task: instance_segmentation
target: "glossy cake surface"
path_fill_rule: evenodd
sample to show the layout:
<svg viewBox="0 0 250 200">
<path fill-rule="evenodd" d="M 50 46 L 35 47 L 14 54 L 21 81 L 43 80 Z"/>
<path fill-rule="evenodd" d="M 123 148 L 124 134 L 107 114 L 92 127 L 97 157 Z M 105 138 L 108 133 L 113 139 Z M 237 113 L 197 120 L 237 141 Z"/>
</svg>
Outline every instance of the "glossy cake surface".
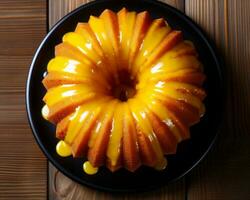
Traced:
<svg viewBox="0 0 250 200">
<path fill-rule="evenodd" d="M 43 117 L 56 125 L 56 137 L 61 140 L 56 147 L 59 155 L 63 156 L 84 157 L 88 160 L 82 168 L 90 174 L 96 172 L 96 167 L 105 166 L 114 171 L 122 167 L 135 172 L 142 164 L 159 170 L 164 169 L 167 165 L 166 155 L 176 153 L 178 143 L 190 137 L 189 127 L 198 122 L 205 111 L 203 101 L 206 95 L 202 85 L 205 79 L 202 69 L 202 65 L 198 59 L 198 55 L 192 42 L 183 39 L 181 31 L 173 30 L 164 19 L 151 19 L 148 12 L 137 13 L 128 11 L 124 8 L 116 13 L 109 10 L 104 10 L 99 17 L 90 16 L 88 23 L 78 23 L 74 32 L 66 33 L 62 39 L 62 43 L 55 47 L 55 56 L 48 64 L 47 69 L 48 73 L 42 81 L 47 91 L 43 99 L 45 105 L 42 110 Z"/>
</svg>

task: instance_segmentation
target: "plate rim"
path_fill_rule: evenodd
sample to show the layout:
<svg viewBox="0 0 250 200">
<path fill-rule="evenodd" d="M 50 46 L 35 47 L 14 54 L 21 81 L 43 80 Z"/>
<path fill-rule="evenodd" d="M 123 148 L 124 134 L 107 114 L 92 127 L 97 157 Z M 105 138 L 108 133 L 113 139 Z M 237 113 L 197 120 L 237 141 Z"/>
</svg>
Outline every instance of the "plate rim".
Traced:
<svg viewBox="0 0 250 200">
<path fill-rule="evenodd" d="M 157 0 L 141 0 L 141 3 L 146 2 L 153 4 L 158 7 L 161 6 L 165 9 L 171 10 L 176 15 L 183 20 L 196 31 L 205 43 L 211 54 L 214 60 L 220 81 L 220 87 L 223 93 L 219 96 L 222 98 L 219 103 L 223 108 L 220 110 L 215 135 L 208 147 L 201 157 L 186 171 L 175 178 L 165 183 L 166 184 L 151 185 L 144 188 L 126 189 L 113 189 L 109 187 L 100 186 L 84 180 L 77 177 L 68 171 L 57 162 L 44 146 L 41 141 L 38 133 L 34 126 L 34 123 L 33 123 L 30 105 L 30 85 L 34 67 L 38 56 L 42 48 L 47 41 L 50 36 L 63 22 L 76 13 L 85 8 L 101 3 L 106 2 L 111 2 L 115 0 L 99 0 L 97 1 L 93 1 L 82 5 L 67 14 L 63 17 L 56 23 L 51 28 L 43 39 L 39 46 L 36 50 L 29 68 L 28 73 L 25 91 L 25 99 L 26 111 L 29 125 L 31 129 L 36 142 L 43 153 L 50 162 L 63 174 L 74 181 L 82 185 L 90 187 L 90 188 L 108 192 L 125 193 L 144 192 L 158 188 L 176 181 L 182 178 L 186 175 L 192 170 L 203 160 L 214 145 L 220 131 L 221 131 L 222 119 L 222 115 L 224 111 L 223 101 L 225 98 L 225 86 L 224 75 L 223 62 L 216 49 L 214 44 L 199 26 L 188 16 L 172 6 Z M 46 187 L 49 187 L 48 183 Z"/>
</svg>

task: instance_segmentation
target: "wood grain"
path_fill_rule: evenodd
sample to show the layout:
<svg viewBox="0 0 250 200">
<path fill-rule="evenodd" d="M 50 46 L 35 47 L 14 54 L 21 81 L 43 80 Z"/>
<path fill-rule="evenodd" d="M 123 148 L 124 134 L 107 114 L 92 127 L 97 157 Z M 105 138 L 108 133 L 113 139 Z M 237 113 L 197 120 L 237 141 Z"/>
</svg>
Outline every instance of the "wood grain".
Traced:
<svg viewBox="0 0 250 200">
<path fill-rule="evenodd" d="M 57 1 L 49 0 L 49 24 L 50 28 L 52 26 L 59 20 L 68 13 L 70 12 L 81 5 L 85 4 L 94 0 L 65 0 Z M 177 8 L 182 11 L 184 11 L 184 0 L 160 0 L 172 6 Z"/>
<path fill-rule="evenodd" d="M 193 171 L 187 179 L 188 199 L 193 200 L 218 200 L 225 199 L 229 200 L 244 199 L 250 199 L 249 181 L 250 179 L 250 134 L 249 136 L 250 124 L 248 121 L 250 114 L 250 105 L 249 101 L 250 97 L 250 39 L 250 16 L 249 12 L 250 6 L 250 1 L 246 0 L 226 0 L 222 1 L 212 0 L 187 0 L 185 5 L 186 13 L 198 23 L 216 43 L 219 53 L 223 56 L 225 64 L 227 99 L 225 110 L 224 121 L 220 135 L 215 148 L 198 168 Z"/>
<path fill-rule="evenodd" d="M 0 92 L 0 181 L 0 199 L 46 199 L 46 185 L 47 181 L 46 166 L 46 160 L 39 149 L 33 137 L 27 121 L 25 107 L 25 87 L 27 74 L 33 53 L 46 33 L 46 0 L 9 0 L 7 1 L 0 1 Z"/>
<path fill-rule="evenodd" d="M 72 199 L 76 200 L 81 199 L 92 200 L 96 199 L 101 200 L 123 199 L 130 200 L 136 199 L 138 200 L 142 199 L 149 200 L 181 200 L 185 199 L 186 192 L 185 191 L 185 179 L 180 180 L 180 181 L 170 185 L 170 186 L 161 188 L 160 190 L 149 193 L 128 195 L 116 195 L 108 193 L 101 192 L 85 187 L 73 182 L 73 181 L 66 177 L 55 169 L 52 164 L 49 164 L 49 199 Z M 82 4 L 89 2 L 88 0 L 67 0 L 57 1 L 49 0 L 49 23 L 50 27 L 66 14 Z M 184 9 L 184 0 L 165 0 L 165 2 L 182 10 Z"/>
</svg>

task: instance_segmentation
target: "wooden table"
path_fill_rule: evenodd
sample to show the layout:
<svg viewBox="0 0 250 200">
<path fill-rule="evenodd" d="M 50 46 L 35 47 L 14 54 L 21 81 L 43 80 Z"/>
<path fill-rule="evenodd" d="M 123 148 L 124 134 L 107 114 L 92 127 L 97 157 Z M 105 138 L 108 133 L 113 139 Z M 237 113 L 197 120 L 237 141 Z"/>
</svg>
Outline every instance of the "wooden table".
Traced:
<svg viewBox="0 0 250 200">
<path fill-rule="evenodd" d="M 66 178 L 51 165 L 47 168 L 47 162 L 34 140 L 27 122 L 24 97 L 26 77 L 33 53 L 46 33 L 47 29 L 63 16 L 80 5 L 89 1 L 83 0 L 0 0 L 0 7 L 0 142 L 0 199 L 54 199 L 84 199 L 88 200 L 97 199 L 135 199 L 206 200 L 231 200 L 235 199 L 244 200 L 250 199 L 250 124 L 248 120 L 250 114 L 250 0 L 163 0 L 167 3 L 179 9 L 199 24 L 216 44 L 219 52 L 225 62 L 227 102 L 225 102 L 226 108 L 221 132 L 215 146 L 203 162 L 188 175 L 177 182 L 150 193 L 127 195 L 118 195 L 96 191 L 79 185 Z"/>
</svg>

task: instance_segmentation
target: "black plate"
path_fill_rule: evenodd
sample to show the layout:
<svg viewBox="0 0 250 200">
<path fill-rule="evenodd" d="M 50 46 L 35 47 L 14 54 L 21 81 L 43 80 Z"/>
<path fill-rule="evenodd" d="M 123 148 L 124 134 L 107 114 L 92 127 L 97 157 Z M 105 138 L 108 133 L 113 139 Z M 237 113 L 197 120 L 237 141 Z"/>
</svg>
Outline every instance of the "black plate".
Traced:
<svg viewBox="0 0 250 200">
<path fill-rule="evenodd" d="M 29 121 L 36 140 L 42 150 L 49 160 L 63 173 L 75 181 L 94 188 L 109 191 L 117 191 L 121 192 L 142 191 L 157 188 L 181 177 L 191 170 L 204 156 L 208 151 L 212 145 L 216 137 L 220 122 L 222 106 L 222 80 L 221 69 L 217 58 L 211 45 L 196 24 L 183 14 L 174 8 L 160 2 L 147 0 L 134 1 L 122 0 L 99 0 L 80 7 L 66 16 L 54 26 L 42 42 L 33 59 L 28 76 L 26 92 L 26 102 Z M 42 99 L 46 92 L 41 82 L 49 60 L 54 57 L 54 47 L 61 42 L 61 38 L 66 32 L 73 31 L 77 23 L 83 21 L 87 21 L 90 15 L 94 15 L 98 16 L 104 9 L 108 8 L 117 11 L 123 7 L 139 12 L 140 11 L 148 10 L 153 18 L 164 17 L 173 28 L 182 30 L 184 34 L 184 38 L 193 41 L 199 53 L 200 59 L 204 65 L 204 69 L 207 79 L 205 86 L 208 95 L 205 101 L 207 111 L 200 123 L 191 128 L 191 139 L 180 144 L 176 155 L 168 156 L 169 166 L 163 171 L 156 171 L 143 166 L 135 173 L 131 173 L 125 170 L 121 170 L 115 173 L 111 173 L 106 168 L 101 168 L 97 174 L 90 176 L 85 174 L 82 170 L 83 159 L 62 158 L 57 155 L 55 151 L 57 140 L 55 137 L 55 127 L 50 123 L 44 120 L 41 115 L 41 109 L 43 105 Z"/>
</svg>

